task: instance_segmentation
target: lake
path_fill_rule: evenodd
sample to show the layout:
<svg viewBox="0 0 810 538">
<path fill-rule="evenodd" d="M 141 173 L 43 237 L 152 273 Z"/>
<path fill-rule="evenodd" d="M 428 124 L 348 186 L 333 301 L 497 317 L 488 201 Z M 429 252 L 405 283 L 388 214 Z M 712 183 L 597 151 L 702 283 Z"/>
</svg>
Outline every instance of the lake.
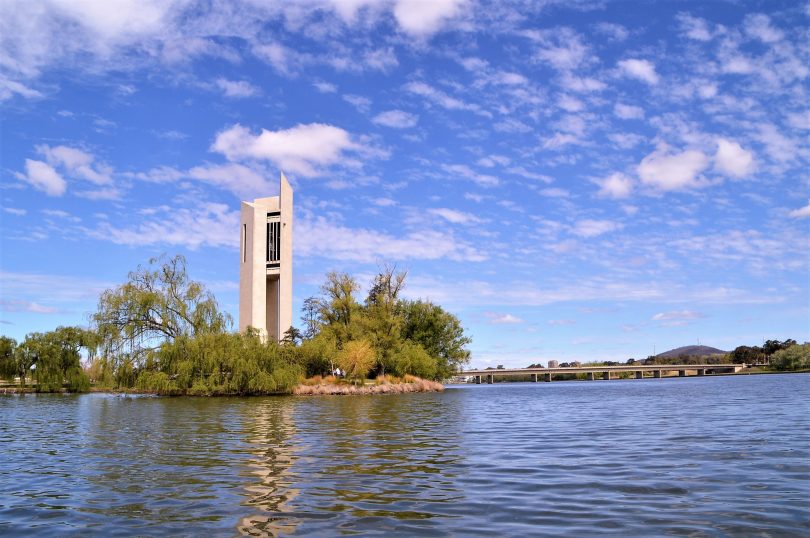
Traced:
<svg viewBox="0 0 810 538">
<path fill-rule="evenodd" d="M 775 375 L 451 386 L 443 393 L 340 397 L 168 398 L 98 394 L 0 396 L 0 535 L 209 536 L 328 536 L 343 535 L 430 536 L 634 535 L 643 536 L 810 536 L 810 375 Z"/>
</svg>

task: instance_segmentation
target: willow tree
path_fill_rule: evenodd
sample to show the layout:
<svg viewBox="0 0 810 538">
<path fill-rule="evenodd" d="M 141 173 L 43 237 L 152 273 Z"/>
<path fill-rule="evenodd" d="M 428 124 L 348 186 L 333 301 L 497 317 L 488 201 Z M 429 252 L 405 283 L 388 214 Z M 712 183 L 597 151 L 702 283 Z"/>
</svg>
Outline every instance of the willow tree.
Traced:
<svg viewBox="0 0 810 538">
<path fill-rule="evenodd" d="M 186 262 L 184 256 L 179 255 L 169 258 L 164 256 L 150 259 L 147 267 L 140 266 L 134 271 L 130 272 L 126 283 L 113 289 L 107 290 L 100 296 L 98 310 L 92 317 L 100 340 L 101 350 L 106 357 L 114 361 L 113 369 L 119 373 L 141 366 L 147 353 L 158 349 L 167 342 L 172 342 L 181 337 L 192 337 L 207 333 L 221 333 L 230 329 L 232 321 L 229 315 L 220 311 L 219 306 L 213 295 L 200 283 L 189 279 L 186 270 Z"/>
</svg>

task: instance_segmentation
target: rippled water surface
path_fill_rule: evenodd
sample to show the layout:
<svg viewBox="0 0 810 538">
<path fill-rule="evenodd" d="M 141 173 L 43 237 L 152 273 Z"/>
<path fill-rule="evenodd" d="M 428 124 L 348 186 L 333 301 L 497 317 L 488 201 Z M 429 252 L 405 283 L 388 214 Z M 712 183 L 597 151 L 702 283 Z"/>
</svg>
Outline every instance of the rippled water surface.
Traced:
<svg viewBox="0 0 810 538">
<path fill-rule="evenodd" d="M 44 395 L 0 396 L 0 535 L 206 535 L 309 535 L 468 536 L 591 535 L 788 536 L 810 535 L 810 374 L 676 379 L 481 385 L 448 388 L 444 393 L 354 397 L 215 399 L 132 397 L 96 394 L 76 396 Z"/>
</svg>

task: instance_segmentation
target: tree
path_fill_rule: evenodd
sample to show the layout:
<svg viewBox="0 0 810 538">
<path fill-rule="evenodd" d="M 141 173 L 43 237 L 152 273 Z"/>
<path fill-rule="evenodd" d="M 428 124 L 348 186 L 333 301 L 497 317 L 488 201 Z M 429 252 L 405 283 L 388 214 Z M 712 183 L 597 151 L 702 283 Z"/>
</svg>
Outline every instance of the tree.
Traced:
<svg viewBox="0 0 810 538">
<path fill-rule="evenodd" d="M 429 355 L 436 360 L 436 378 L 443 379 L 450 377 L 460 370 L 462 366 L 469 362 L 470 354 L 466 347 L 472 340 L 466 336 L 460 322 L 457 318 L 440 307 L 429 302 L 419 301 L 401 301 L 400 306 L 403 317 L 403 324 L 401 334 L 402 338 L 420 344 Z"/>
<path fill-rule="evenodd" d="M 304 300 L 302 310 L 303 314 L 301 320 L 304 324 L 304 330 L 303 337 L 306 339 L 314 338 L 320 328 L 319 311 L 320 303 L 317 297 L 310 297 Z"/>
<path fill-rule="evenodd" d="M 759 363 L 764 357 L 763 349 L 756 346 L 751 347 L 749 346 L 737 346 L 729 355 L 730 362 L 737 364 L 750 364 Z"/>
<path fill-rule="evenodd" d="M 786 348 L 775 351 L 771 358 L 771 365 L 780 370 L 799 370 L 810 369 L 810 344 L 806 343 L 801 345 L 795 344 Z"/>
<path fill-rule="evenodd" d="M 318 315 L 323 331 L 328 331 L 334 338 L 339 347 L 359 336 L 360 328 L 358 324 L 361 311 L 361 307 L 355 299 L 354 294 L 359 288 L 357 282 L 347 274 L 343 273 L 329 272 L 325 284 L 321 287 L 322 297 L 318 303 Z"/>
<path fill-rule="evenodd" d="M 354 380 L 359 380 L 364 379 L 376 361 L 376 355 L 375 351 L 369 342 L 365 340 L 354 340 L 345 343 L 342 350 L 338 352 L 337 359 L 339 367 L 345 371 L 348 377 Z"/>
<path fill-rule="evenodd" d="M 364 336 L 368 338 L 372 346 L 377 352 L 377 371 L 384 375 L 387 368 L 392 368 L 394 356 L 399 350 L 402 343 L 401 332 L 403 324 L 403 318 L 398 300 L 399 294 L 403 288 L 406 276 L 405 272 L 397 273 L 395 267 L 385 266 L 374 278 L 365 302 L 365 307 L 361 321 Z"/>
<path fill-rule="evenodd" d="M 3 378 L 11 380 L 17 375 L 17 366 L 15 356 L 15 350 L 17 346 L 17 342 L 12 338 L 5 336 L 0 336 L 0 378 Z"/>
<path fill-rule="evenodd" d="M 778 340 L 767 340 L 764 344 L 762 349 L 765 354 L 769 356 L 780 350 L 788 348 L 797 344 L 796 340 L 788 339 L 782 342 Z"/>
<path fill-rule="evenodd" d="M 182 336 L 192 336 L 206 332 L 220 333 L 229 329 L 232 323 L 229 315 L 221 312 L 213 295 L 200 283 L 190 280 L 186 272 L 186 263 L 183 256 L 178 255 L 172 258 L 160 257 L 150 259 L 147 267 L 139 266 L 137 270 L 129 273 L 128 282 L 116 288 L 103 292 L 100 298 L 97 312 L 92 316 L 104 352 L 116 359 L 116 369 L 128 361 L 131 367 L 136 367 L 142 363 L 148 350 L 155 350 L 165 343 Z"/>
<path fill-rule="evenodd" d="M 286 332 L 285 330 L 281 343 L 288 345 L 296 346 L 303 338 L 301 331 L 293 326 L 291 326 Z"/>
</svg>

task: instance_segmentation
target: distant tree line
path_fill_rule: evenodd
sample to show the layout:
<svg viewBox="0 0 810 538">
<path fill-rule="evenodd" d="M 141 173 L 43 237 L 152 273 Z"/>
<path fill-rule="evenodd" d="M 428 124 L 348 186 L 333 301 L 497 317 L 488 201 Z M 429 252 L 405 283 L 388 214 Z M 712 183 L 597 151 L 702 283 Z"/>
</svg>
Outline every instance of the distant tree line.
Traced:
<svg viewBox="0 0 810 538">
<path fill-rule="evenodd" d="M 673 357 L 650 356 L 645 359 L 638 360 L 631 358 L 624 363 L 613 361 L 589 362 L 582 364 L 578 362 L 562 363 L 558 367 L 641 365 L 663 365 L 682 364 L 686 365 L 709 364 L 739 364 L 758 365 L 767 369 L 783 371 L 793 371 L 810 369 L 810 343 L 798 344 L 796 340 L 788 339 L 783 341 L 775 340 L 767 340 L 763 346 L 740 346 L 726 354 L 706 355 L 702 356 L 684 355 Z M 531 364 L 529 368 L 543 368 L 541 364 Z"/>
<path fill-rule="evenodd" d="M 375 277 L 363 304 L 357 300 L 358 282 L 345 273 L 329 273 L 319 295 L 303 301 L 303 331 L 290 326 L 281 343 L 266 340 L 254 327 L 242 333 L 232 332 L 232 318 L 220 308 L 214 296 L 199 283 L 189 279 L 183 256 L 157 258 L 131 272 L 126 283 L 101 294 L 90 328 L 62 327 L 47 333 L 29 333 L 22 342 L 0 336 L 0 378 L 17 379 L 22 387 L 33 380 L 38 391 L 87 391 L 91 385 L 101 388 L 140 390 L 165 394 L 224 395 L 287 393 L 305 376 L 329 375 L 338 367 L 352 379 L 388 374 L 436 379 L 448 378 L 469 361 L 468 338 L 457 318 L 431 302 L 403 300 L 400 296 L 407 274 L 385 266 Z"/>
</svg>

